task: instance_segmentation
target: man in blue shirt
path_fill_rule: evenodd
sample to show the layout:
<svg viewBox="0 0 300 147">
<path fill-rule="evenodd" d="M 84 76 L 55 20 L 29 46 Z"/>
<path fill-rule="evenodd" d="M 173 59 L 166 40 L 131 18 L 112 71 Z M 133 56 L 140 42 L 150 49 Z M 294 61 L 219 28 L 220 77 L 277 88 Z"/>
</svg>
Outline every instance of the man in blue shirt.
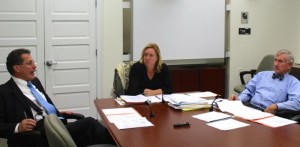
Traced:
<svg viewBox="0 0 300 147">
<path fill-rule="evenodd" d="M 238 99 L 242 101 L 245 105 L 267 112 L 275 114 L 277 111 L 284 110 L 300 111 L 300 83 L 298 79 L 293 76 L 289 74 L 294 62 L 294 58 L 290 51 L 284 49 L 277 52 L 274 59 L 274 71 L 265 71 L 257 73 L 247 84 L 244 91 L 237 97 L 234 96 L 229 99 L 235 100 Z"/>
</svg>

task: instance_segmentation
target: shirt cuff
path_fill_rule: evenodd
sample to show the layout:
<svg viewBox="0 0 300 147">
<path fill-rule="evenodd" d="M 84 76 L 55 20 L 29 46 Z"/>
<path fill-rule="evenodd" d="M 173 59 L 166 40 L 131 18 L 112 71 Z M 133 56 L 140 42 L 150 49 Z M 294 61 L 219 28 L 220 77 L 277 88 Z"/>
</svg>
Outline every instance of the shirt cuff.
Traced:
<svg viewBox="0 0 300 147">
<path fill-rule="evenodd" d="M 282 107 L 282 104 L 278 103 L 274 105 L 278 106 L 277 107 L 277 111 L 282 109 L 283 105 Z"/>
<path fill-rule="evenodd" d="M 15 128 L 14 133 L 19 133 L 18 129 L 19 123 L 18 123 Z"/>
</svg>

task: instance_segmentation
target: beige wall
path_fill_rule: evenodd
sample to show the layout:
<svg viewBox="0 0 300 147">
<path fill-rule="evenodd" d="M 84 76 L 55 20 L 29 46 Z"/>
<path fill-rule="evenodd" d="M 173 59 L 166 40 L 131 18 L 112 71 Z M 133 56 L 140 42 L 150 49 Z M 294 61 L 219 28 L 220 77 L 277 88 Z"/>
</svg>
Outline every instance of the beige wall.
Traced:
<svg viewBox="0 0 300 147">
<path fill-rule="evenodd" d="M 230 38 L 230 48 L 229 89 L 229 93 L 233 92 L 233 87 L 240 83 L 238 73 L 239 70 L 244 70 L 256 68 L 262 58 L 266 54 L 273 54 L 280 49 L 285 48 L 290 49 L 294 54 L 298 62 L 300 61 L 299 35 L 300 29 L 299 25 L 300 11 L 300 0 L 263 0 L 259 1 L 255 0 L 231 0 L 231 7 Z M 241 12 L 244 11 L 249 12 L 249 24 L 241 24 Z M 238 28 L 251 28 L 251 35 L 238 35 Z"/>
<path fill-rule="evenodd" d="M 226 90 L 228 94 L 233 93 L 233 87 L 240 83 L 238 75 L 239 70 L 244 70 L 256 68 L 259 62 L 265 54 L 273 54 L 278 50 L 284 48 L 290 49 L 294 54 L 296 58 L 296 62 L 300 63 L 300 9 L 300 0 L 263 0 L 259 1 L 255 0 L 231 0 L 231 10 L 226 21 L 229 26 L 226 27 L 227 31 L 226 47 L 230 50 L 230 57 L 228 66 Z M 102 37 L 103 43 L 101 44 L 102 50 L 102 58 L 100 59 L 101 65 L 100 70 L 101 76 L 99 81 L 101 81 L 99 96 L 104 97 L 110 97 L 112 86 L 114 70 L 115 66 L 122 61 L 123 45 L 123 32 L 122 27 L 123 23 L 122 12 L 122 0 L 103 0 Z M 249 24 L 241 24 L 241 12 L 248 11 L 249 13 Z M 238 35 L 238 28 L 251 28 L 251 35 Z"/>
<path fill-rule="evenodd" d="M 117 64 L 122 62 L 123 54 L 123 28 L 122 30 L 123 24 L 123 12 L 122 0 L 102 0 L 99 5 L 103 8 L 101 12 L 98 12 L 100 15 L 98 23 L 101 27 L 98 31 L 99 38 L 98 49 L 98 56 L 100 64 L 99 63 L 98 70 L 99 75 L 98 83 L 99 81 L 98 97 L 103 98 L 107 98 L 111 97 L 112 88 L 113 84 L 114 70 Z"/>
</svg>

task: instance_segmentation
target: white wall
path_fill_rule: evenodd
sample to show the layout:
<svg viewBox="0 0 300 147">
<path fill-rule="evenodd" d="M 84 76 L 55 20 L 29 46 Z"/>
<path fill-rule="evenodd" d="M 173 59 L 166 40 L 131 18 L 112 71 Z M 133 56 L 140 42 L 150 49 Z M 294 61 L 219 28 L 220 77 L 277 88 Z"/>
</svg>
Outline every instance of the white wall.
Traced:
<svg viewBox="0 0 300 147">
<path fill-rule="evenodd" d="M 300 60 L 300 36 L 300 20 L 299 22 L 300 14 L 300 0 L 259 0 L 261 1 L 253 0 L 231 0 L 231 6 L 230 39 L 230 46 L 229 89 L 229 93 L 232 93 L 234 86 L 240 84 L 239 76 L 238 75 L 239 69 L 244 70 L 256 68 L 262 58 L 266 54 L 275 54 L 279 49 L 286 48 L 291 50 L 294 54 L 298 63 Z M 249 13 L 249 24 L 241 24 L 241 12 L 248 11 Z M 238 35 L 238 28 L 251 28 L 251 35 Z"/>
<path fill-rule="evenodd" d="M 99 77 L 98 80 L 99 85 L 98 92 L 98 98 L 110 98 L 113 84 L 114 70 L 117 64 L 122 62 L 123 52 L 123 27 L 122 0 L 100 0 L 100 5 L 102 5 L 102 11 L 100 12 L 101 16 L 99 19 L 100 30 L 98 30 L 98 34 L 99 38 L 98 42 L 98 56 L 100 64 L 99 63 L 98 70 Z"/>
</svg>

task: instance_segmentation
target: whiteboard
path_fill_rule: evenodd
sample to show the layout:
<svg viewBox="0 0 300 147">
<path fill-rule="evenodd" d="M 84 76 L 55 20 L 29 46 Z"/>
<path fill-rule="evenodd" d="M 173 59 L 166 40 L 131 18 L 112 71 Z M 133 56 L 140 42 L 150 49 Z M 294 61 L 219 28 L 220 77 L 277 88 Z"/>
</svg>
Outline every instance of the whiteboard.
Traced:
<svg viewBox="0 0 300 147">
<path fill-rule="evenodd" d="M 133 44 L 133 60 L 139 60 L 143 47 L 150 42 L 157 43 L 160 47 L 163 60 L 201 59 L 224 58 L 225 52 L 224 46 L 225 38 L 225 0 L 133 0 L 132 8 L 133 18 L 133 40 L 132 38 Z"/>
</svg>

